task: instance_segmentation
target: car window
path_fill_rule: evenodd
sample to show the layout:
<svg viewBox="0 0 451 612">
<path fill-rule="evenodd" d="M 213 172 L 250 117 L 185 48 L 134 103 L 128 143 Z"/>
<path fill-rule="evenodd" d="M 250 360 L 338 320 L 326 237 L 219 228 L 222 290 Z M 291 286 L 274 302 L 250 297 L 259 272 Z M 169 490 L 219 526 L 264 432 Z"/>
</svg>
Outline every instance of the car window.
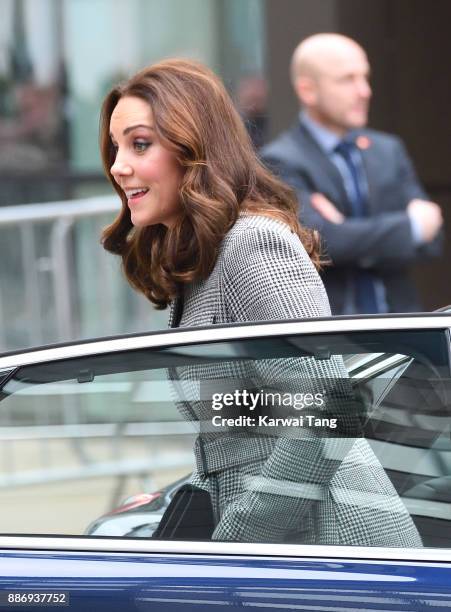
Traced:
<svg viewBox="0 0 451 612">
<path fill-rule="evenodd" d="M 4 534 L 37 534 L 139 537 L 169 539 L 374 546 L 451 546 L 451 453 L 449 399 L 449 343 L 446 331 L 406 331 L 284 336 L 112 352 L 31 365 L 4 373 L 0 400 L 1 471 L 0 476 L 0 532 Z"/>
</svg>

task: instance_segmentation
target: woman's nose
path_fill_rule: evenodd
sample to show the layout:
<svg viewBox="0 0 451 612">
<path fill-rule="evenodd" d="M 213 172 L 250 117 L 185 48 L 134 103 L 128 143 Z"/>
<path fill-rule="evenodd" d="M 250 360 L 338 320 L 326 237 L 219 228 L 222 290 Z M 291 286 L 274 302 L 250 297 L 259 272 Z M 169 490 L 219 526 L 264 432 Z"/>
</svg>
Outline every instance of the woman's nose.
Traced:
<svg viewBox="0 0 451 612">
<path fill-rule="evenodd" d="M 126 161 L 123 157 L 116 155 L 116 159 L 110 169 L 111 174 L 116 178 L 118 177 L 131 175 L 132 169 L 130 165 Z"/>
</svg>

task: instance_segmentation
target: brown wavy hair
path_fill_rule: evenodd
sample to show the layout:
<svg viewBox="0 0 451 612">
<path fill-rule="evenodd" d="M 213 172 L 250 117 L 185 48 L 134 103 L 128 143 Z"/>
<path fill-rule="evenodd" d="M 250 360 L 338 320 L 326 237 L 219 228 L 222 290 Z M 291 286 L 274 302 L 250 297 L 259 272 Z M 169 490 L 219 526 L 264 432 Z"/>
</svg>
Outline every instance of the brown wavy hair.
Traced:
<svg viewBox="0 0 451 612">
<path fill-rule="evenodd" d="M 294 192 L 266 169 L 259 161 L 243 123 L 220 79 L 201 63 L 181 59 L 171 59 L 147 67 L 125 82 L 112 89 L 105 99 L 102 107 L 100 125 L 100 145 L 105 172 L 123 202 L 118 218 L 103 231 L 102 242 L 105 249 L 120 256 L 128 282 L 159 308 L 164 308 L 178 294 L 184 284 L 207 278 L 214 266 L 222 239 L 236 221 L 241 211 L 270 216 L 288 224 L 299 236 L 314 264 L 320 266 L 319 238 L 316 233 L 300 226 L 297 216 L 297 200 Z M 115 160 L 115 151 L 109 134 L 111 115 L 119 100 L 125 96 L 139 97 L 148 103 L 153 113 L 155 131 L 162 145 L 173 152 L 184 170 L 180 191 L 181 216 L 171 229 L 161 224 L 143 227 L 133 227 L 126 196 L 109 172 Z"/>
</svg>

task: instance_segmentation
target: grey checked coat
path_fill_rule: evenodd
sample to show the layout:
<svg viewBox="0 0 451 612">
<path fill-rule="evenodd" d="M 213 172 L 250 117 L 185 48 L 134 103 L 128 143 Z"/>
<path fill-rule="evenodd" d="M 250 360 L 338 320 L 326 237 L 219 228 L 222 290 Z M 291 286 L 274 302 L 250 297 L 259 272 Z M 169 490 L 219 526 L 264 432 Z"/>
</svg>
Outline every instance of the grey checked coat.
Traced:
<svg viewBox="0 0 451 612">
<path fill-rule="evenodd" d="M 327 437 L 303 428 L 297 434 L 286 430 L 272 435 L 254 428 L 250 431 L 202 431 L 195 447 L 197 469 L 192 482 L 210 492 L 217 521 L 213 539 L 232 541 L 388 546 L 421 546 L 421 539 L 410 517 L 382 467 L 364 437 Z M 322 283 L 297 235 L 281 222 L 258 215 L 242 215 L 223 240 L 215 267 L 209 277 L 186 288 L 183 300 L 177 300 L 171 305 L 170 325 L 174 327 L 325 316 L 330 314 L 328 300 Z M 310 357 L 233 361 L 207 365 L 175 368 L 170 373 L 179 397 L 193 397 L 191 387 L 200 380 L 236 381 L 236 389 L 251 384 L 259 388 L 269 385 L 290 392 L 315 392 L 315 381 L 328 380 L 332 387 L 327 408 L 356 431 L 352 409 L 352 392 L 343 363 L 339 358 L 317 361 Z M 212 401 L 184 401 L 180 398 L 179 408 L 184 417 L 204 423 L 212 420 Z"/>
</svg>

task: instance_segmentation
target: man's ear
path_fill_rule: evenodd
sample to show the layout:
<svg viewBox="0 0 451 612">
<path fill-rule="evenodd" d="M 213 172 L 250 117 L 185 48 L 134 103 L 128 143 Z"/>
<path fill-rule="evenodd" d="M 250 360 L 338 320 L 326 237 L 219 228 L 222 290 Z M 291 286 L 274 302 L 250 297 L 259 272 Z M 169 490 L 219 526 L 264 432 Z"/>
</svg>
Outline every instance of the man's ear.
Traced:
<svg viewBox="0 0 451 612">
<path fill-rule="evenodd" d="M 313 79 L 307 76 L 299 76 L 296 81 L 294 85 L 295 92 L 298 98 L 303 105 L 307 106 L 315 105 L 317 96 L 316 90 L 316 86 Z"/>
</svg>

